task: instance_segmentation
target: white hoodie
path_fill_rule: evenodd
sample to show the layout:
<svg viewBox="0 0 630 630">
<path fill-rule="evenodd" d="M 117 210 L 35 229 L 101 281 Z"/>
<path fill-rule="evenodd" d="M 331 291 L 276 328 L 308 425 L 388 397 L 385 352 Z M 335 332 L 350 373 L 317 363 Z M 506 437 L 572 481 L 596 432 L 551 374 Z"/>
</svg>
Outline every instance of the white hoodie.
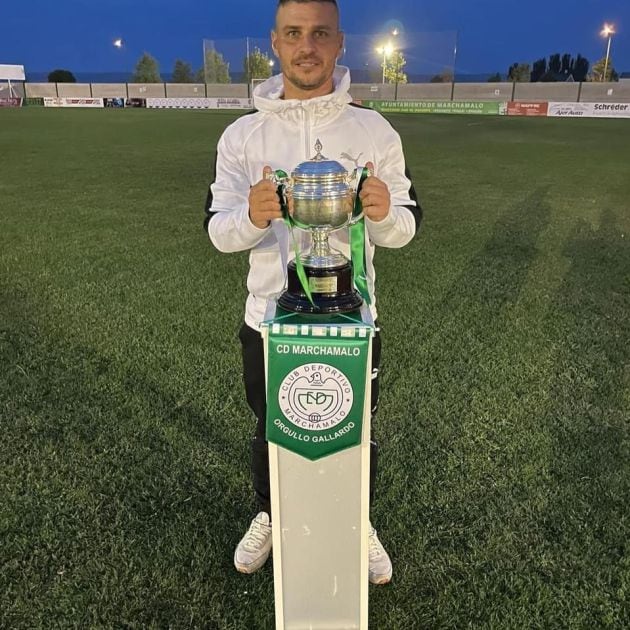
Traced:
<svg viewBox="0 0 630 630">
<path fill-rule="evenodd" d="M 286 286 L 287 263 L 294 255 L 287 228 L 283 220 L 274 220 L 268 228 L 260 229 L 253 225 L 249 217 L 248 198 L 250 187 L 260 181 L 265 166 L 291 173 L 299 163 L 314 157 L 317 139 L 323 146 L 322 153 L 326 158 L 338 161 L 350 172 L 370 161 L 374 163 L 374 175 L 388 184 L 392 204 L 388 216 L 381 222 L 366 221 L 366 269 L 372 302 L 372 315 L 376 319 L 373 258 L 375 246 L 402 247 L 410 241 L 419 226 L 421 213 L 411 182 L 407 175 L 400 137 L 380 113 L 351 105 L 349 69 L 338 66 L 334 74 L 334 93 L 306 100 L 283 100 L 283 75 L 277 75 L 258 85 L 254 92 L 254 105 L 257 111 L 239 118 L 226 129 L 218 143 L 215 179 L 211 186 L 206 207 L 209 236 L 216 248 L 224 253 L 250 250 L 250 269 L 247 280 L 249 294 L 246 305 L 245 321 L 250 327 L 258 328 L 263 319 L 268 299 L 279 295 Z M 329 244 L 349 258 L 348 229 L 341 229 L 331 235 Z M 300 230 L 294 230 L 301 251 L 307 248 L 311 236 Z"/>
</svg>

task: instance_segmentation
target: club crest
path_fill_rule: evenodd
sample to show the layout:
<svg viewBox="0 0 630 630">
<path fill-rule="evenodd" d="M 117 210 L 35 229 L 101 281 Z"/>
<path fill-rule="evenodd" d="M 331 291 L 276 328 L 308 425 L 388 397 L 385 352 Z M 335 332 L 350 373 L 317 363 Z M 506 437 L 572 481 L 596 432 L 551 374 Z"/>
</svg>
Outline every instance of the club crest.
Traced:
<svg viewBox="0 0 630 630">
<path fill-rule="evenodd" d="M 353 391 L 349 379 L 338 369 L 326 364 L 314 363 L 309 363 L 292 370 L 283 380 L 280 386 L 278 394 L 278 403 L 287 420 L 304 429 L 319 431 L 327 430 L 343 421 L 351 410 L 353 401 Z"/>
</svg>

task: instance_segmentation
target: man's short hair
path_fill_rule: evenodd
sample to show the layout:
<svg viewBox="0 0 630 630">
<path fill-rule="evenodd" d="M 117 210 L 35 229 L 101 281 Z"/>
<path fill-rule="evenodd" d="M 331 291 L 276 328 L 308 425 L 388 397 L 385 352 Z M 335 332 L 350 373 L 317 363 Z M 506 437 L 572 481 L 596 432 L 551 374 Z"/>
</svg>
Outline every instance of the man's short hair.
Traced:
<svg viewBox="0 0 630 630">
<path fill-rule="evenodd" d="M 291 2 L 303 3 L 312 2 L 327 2 L 333 4 L 337 9 L 338 11 L 338 6 L 336 0 L 279 0 L 278 3 L 278 9 L 282 6 Z"/>
<path fill-rule="evenodd" d="M 336 0 L 278 0 L 278 3 L 276 11 L 276 20 L 277 18 L 277 14 L 280 8 L 292 2 L 304 4 L 313 2 L 322 3 L 326 3 L 331 4 L 335 7 L 338 17 L 340 13 L 338 5 Z"/>
</svg>

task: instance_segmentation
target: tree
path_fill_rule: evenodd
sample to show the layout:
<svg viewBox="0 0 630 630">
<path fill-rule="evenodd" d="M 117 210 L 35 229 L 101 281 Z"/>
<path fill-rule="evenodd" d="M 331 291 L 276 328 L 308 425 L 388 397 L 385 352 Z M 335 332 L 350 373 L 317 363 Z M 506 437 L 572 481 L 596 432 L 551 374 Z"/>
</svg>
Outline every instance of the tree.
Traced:
<svg viewBox="0 0 630 630">
<path fill-rule="evenodd" d="M 532 82 L 540 81 L 544 82 L 565 81 L 571 78 L 575 81 L 585 81 L 587 77 L 590 64 L 588 60 L 579 54 L 574 59 L 570 53 L 565 53 L 561 56 L 557 53 L 550 56 L 548 61 L 544 58 L 535 61 L 530 76 Z M 515 67 L 511 65 L 510 70 Z"/>
<path fill-rule="evenodd" d="M 574 61 L 571 55 L 566 53 L 562 56 L 561 69 L 561 74 L 566 78 L 573 75 Z"/>
<path fill-rule="evenodd" d="M 496 72 L 495 74 L 491 75 L 490 76 L 487 81 L 488 82 L 501 82 L 502 80 L 500 73 Z"/>
<path fill-rule="evenodd" d="M 574 80 L 580 82 L 586 81 L 590 65 L 589 61 L 585 58 L 578 54 L 573 64 L 573 68 L 572 73 Z"/>
<path fill-rule="evenodd" d="M 224 84 L 231 83 L 231 79 L 229 71 L 229 63 L 225 61 L 222 55 L 214 49 L 209 49 L 205 51 L 204 62 L 204 67 L 199 69 L 195 77 L 196 81 L 201 83 L 216 84 Z"/>
<path fill-rule="evenodd" d="M 555 76 L 559 75 L 561 72 L 561 66 L 562 68 L 560 53 L 555 53 L 557 54 L 550 55 L 549 60 L 548 66 L 548 70 Z"/>
<path fill-rule="evenodd" d="M 557 80 L 557 75 L 550 69 L 548 69 L 545 73 L 540 79 L 540 82 L 556 82 Z"/>
<path fill-rule="evenodd" d="M 48 82 L 55 83 L 76 83 L 76 79 L 72 72 L 68 70 L 64 69 L 55 69 L 48 74 Z"/>
<path fill-rule="evenodd" d="M 510 66 L 508 73 L 508 81 L 517 82 L 529 82 L 530 80 L 531 73 L 529 64 L 523 63 L 515 63 Z"/>
<path fill-rule="evenodd" d="M 157 60 L 148 53 L 146 51 L 137 63 L 131 80 L 132 83 L 161 83 L 162 81 L 159 72 L 159 66 Z"/>
<path fill-rule="evenodd" d="M 177 59 L 175 62 L 172 77 L 172 83 L 192 83 L 194 80 L 191 65 L 183 60 Z"/>
<path fill-rule="evenodd" d="M 591 76 L 593 81 L 618 81 L 619 79 L 618 75 L 613 66 L 613 62 L 612 58 L 609 58 L 605 77 L 604 75 L 604 71 L 606 64 L 606 58 L 604 57 L 592 65 L 592 74 Z"/>
<path fill-rule="evenodd" d="M 534 62 L 532 71 L 530 77 L 531 82 L 535 82 L 540 81 L 541 77 L 546 73 L 547 69 L 547 65 L 546 58 L 542 58 Z"/>
<path fill-rule="evenodd" d="M 269 78 L 272 74 L 272 67 L 271 60 L 267 53 L 264 53 L 256 46 L 253 51 L 244 60 L 244 70 L 246 82 L 249 84 L 252 79 L 264 79 Z"/>
<path fill-rule="evenodd" d="M 402 52 L 397 51 L 385 59 L 382 65 L 386 82 L 393 84 L 406 84 L 408 81 L 408 77 L 403 71 L 404 66 L 406 65 L 406 61 Z"/>
<path fill-rule="evenodd" d="M 449 77 L 444 75 L 445 74 L 438 74 L 433 76 L 432 76 L 430 80 L 430 83 L 446 83 L 450 82 Z"/>
</svg>

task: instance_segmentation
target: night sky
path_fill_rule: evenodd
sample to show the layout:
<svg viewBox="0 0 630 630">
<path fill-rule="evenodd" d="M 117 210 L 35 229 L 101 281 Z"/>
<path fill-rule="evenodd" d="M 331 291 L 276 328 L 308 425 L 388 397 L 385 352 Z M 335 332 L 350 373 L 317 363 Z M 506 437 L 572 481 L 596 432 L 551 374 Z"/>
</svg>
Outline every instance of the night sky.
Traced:
<svg viewBox="0 0 630 630">
<path fill-rule="evenodd" d="M 27 72 L 45 72 L 60 67 L 76 72 L 131 72 L 141 54 L 146 51 L 156 57 L 163 73 L 170 73 L 176 58 L 184 59 L 197 68 L 202 64 L 202 43 L 204 38 L 212 39 L 234 69 L 242 64 L 241 45 L 233 40 L 249 36 L 262 45 L 267 42 L 276 6 L 275 1 L 151 0 L 6 0 L 0 4 L 0 64 L 23 64 Z M 364 66 L 380 64 L 374 48 L 376 33 L 385 32 L 393 25 L 400 25 L 409 51 L 408 71 L 436 72 L 452 64 L 454 44 L 457 40 L 456 72 L 469 74 L 498 72 L 505 73 L 512 62 L 530 62 L 557 52 L 580 53 L 593 62 L 605 55 L 605 41 L 599 34 L 604 22 L 614 22 L 618 33 L 613 38 L 611 55 L 617 72 L 630 71 L 630 0 L 576 0 L 569 2 L 542 0 L 431 0 L 424 1 L 339 0 L 344 31 L 348 34 L 373 34 L 363 39 L 349 37 L 347 64 L 353 66 L 358 53 Z M 121 50 L 111 44 L 119 36 L 126 42 Z M 413 47 L 422 41 L 429 44 L 414 53 Z"/>
</svg>

